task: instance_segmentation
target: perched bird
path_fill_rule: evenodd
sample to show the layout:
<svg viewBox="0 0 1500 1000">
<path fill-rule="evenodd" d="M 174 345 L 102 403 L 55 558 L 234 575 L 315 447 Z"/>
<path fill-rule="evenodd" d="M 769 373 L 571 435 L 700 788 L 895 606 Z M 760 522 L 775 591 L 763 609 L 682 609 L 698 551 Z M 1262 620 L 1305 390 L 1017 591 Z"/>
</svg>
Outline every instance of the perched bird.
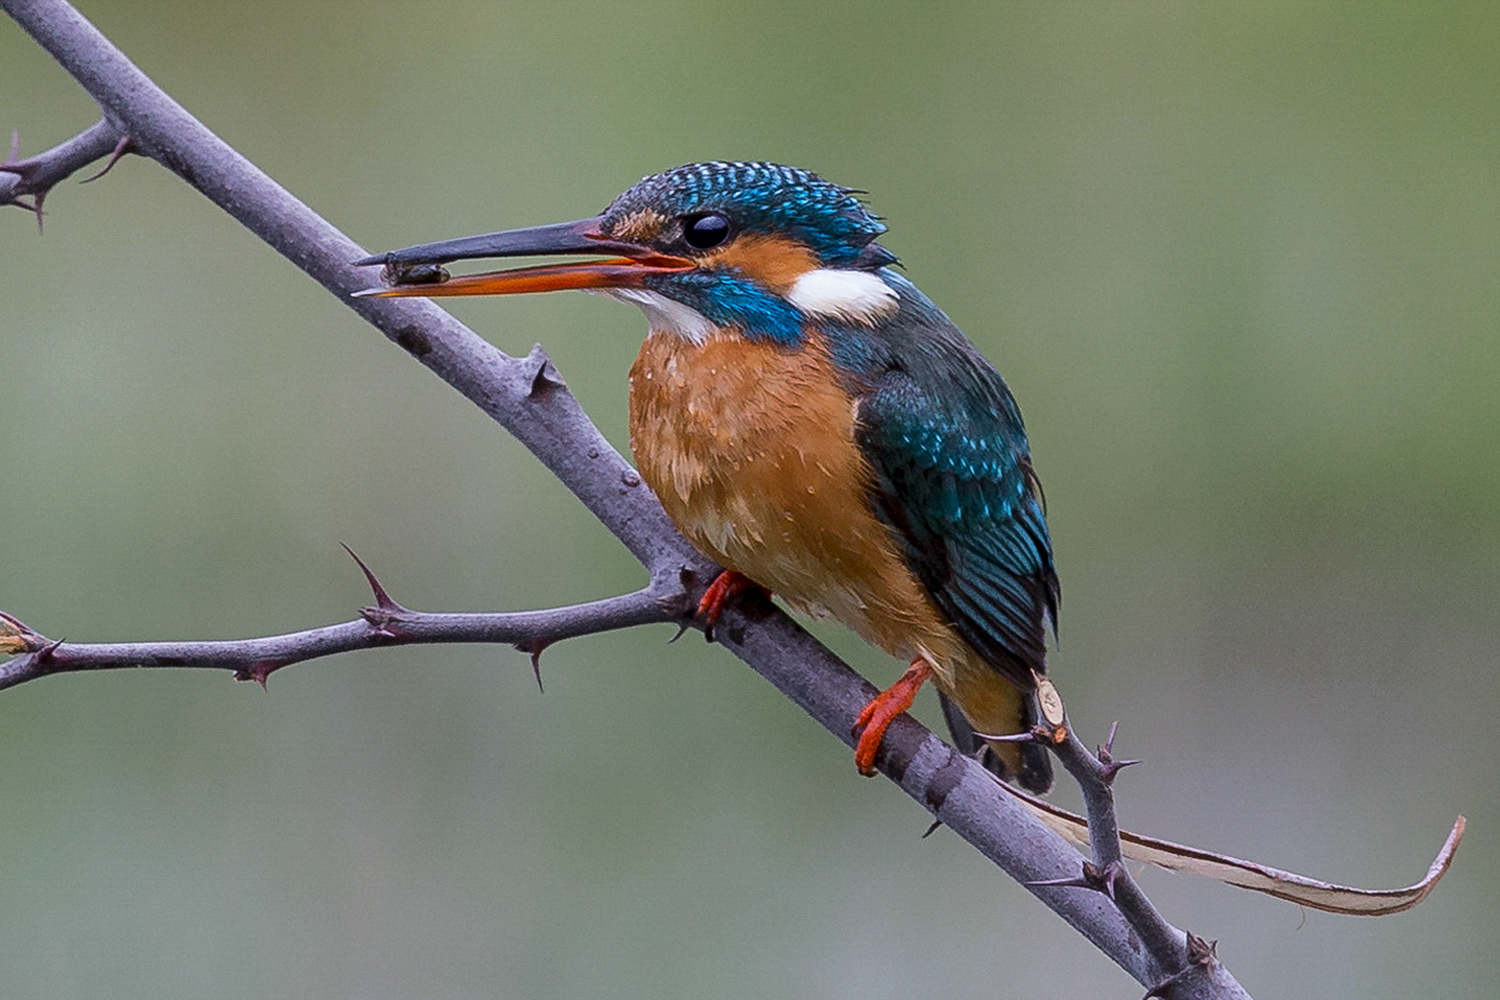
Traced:
<svg viewBox="0 0 1500 1000">
<path fill-rule="evenodd" d="M 940 309 L 893 269 L 897 258 L 876 241 L 888 228 L 868 212 L 855 193 L 805 170 L 765 162 L 704 162 L 645 177 L 593 218 L 410 247 L 357 262 L 383 266 L 394 285 L 371 293 L 388 296 L 448 296 L 591 289 L 642 308 L 651 328 L 630 373 L 630 434 L 638 469 L 685 537 L 724 568 L 699 607 L 710 623 L 740 590 L 757 585 L 812 615 L 830 615 L 911 666 L 898 681 L 871 701 L 857 720 L 856 762 L 862 773 L 873 773 L 884 731 L 931 677 L 962 749 L 978 750 L 974 735 L 1024 732 L 1034 721 L 1036 676 L 1045 670 L 1047 625 L 1055 626 L 1059 592 L 1042 498 L 1018 407 L 1000 375 Z M 1050 761 L 1041 745 L 995 741 L 985 754 L 994 770 L 1037 792 L 1051 787 Z M 547 254 L 606 258 L 450 278 L 440 265 L 454 260 Z"/>
</svg>

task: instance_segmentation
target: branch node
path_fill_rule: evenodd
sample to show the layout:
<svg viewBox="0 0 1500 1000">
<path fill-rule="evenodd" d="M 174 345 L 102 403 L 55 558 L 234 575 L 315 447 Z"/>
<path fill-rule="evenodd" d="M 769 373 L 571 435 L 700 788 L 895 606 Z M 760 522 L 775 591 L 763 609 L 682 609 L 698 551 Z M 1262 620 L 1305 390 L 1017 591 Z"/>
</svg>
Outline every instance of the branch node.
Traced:
<svg viewBox="0 0 1500 1000">
<path fill-rule="evenodd" d="M 565 389 L 567 385 L 540 344 L 535 344 L 528 356 L 527 361 L 537 366 L 531 377 L 528 398 L 543 399 L 556 389 Z"/>
<path fill-rule="evenodd" d="M 36 652 L 36 661 L 40 669 L 46 670 L 58 660 L 57 652 L 66 640 L 59 639 L 47 644 Z"/>
<path fill-rule="evenodd" d="M 1113 900 L 1115 899 L 1115 882 L 1121 871 L 1120 865 L 1116 862 L 1110 862 L 1101 868 L 1089 860 L 1082 861 L 1081 875 L 1056 879 L 1027 881 L 1025 885 L 1035 887 L 1069 887 L 1082 888 L 1101 893 Z"/>
<path fill-rule="evenodd" d="M 1187 931 L 1187 966 L 1158 983 L 1144 996 L 1142 1000 L 1152 1000 L 1152 998 L 1167 998 L 1170 992 L 1179 984 L 1195 975 L 1211 975 L 1213 968 L 1218 964 L 1216 952 L 1217 940 L 1206 941 Z"/>
<path fill-rule="evenodd" d="M 1112 786 L 1117 775 L 1124 768 L 1142 763 L 1141 759 L 1124 759 L 1126 760 L 1110 761 L 1102 765 L 1101 778 L 1105 784 Z"/>
<path fill-rule="evenodd" d="M 270 675 L 282 667 L 287 665 L 287 661 L 281 660 L 267 659 L 257 661 L 246 668 L 234 671 L 233 678 L 237 681 L 253 681 L 259 684 L 263 691 L 267 690 L 267 682 Z"/>
</svg>

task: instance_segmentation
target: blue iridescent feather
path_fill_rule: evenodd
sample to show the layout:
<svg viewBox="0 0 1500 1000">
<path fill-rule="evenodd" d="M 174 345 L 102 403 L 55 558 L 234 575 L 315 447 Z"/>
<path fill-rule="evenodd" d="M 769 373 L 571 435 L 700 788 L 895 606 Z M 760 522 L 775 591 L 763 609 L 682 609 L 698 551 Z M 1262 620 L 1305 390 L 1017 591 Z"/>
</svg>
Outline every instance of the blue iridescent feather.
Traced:
<svg viewBox="0 0 1500 1000">
<path fill-rule="evenodd" d="M 854 190 L 836 185 L 807 170 L 764 162 L 715 161 L 684 165 L 643 179 L 616 199 L 605 212 L 606 218 L 645 209 L 683 214 L 712 210 L 730 213 L 743 230 L 792 236 L 809 246 L 826 266 L 848 266 L 856 262 L 863 248 L 888 228 L 865 209 Z"/>
<path fill-rule="evenodd" d="M 875 507 L 902 543 L 907 562 L 967 642 L 1019 687 L 1032 687 L 1031 670 L 1044 670 L 1047 624 L 1055 625 L 1059 591 L 1047 526 L 1019 409 L 1000 375 L 935 305 L 905 279 L 886 269 L 880 274 L 900 295 L 900 311 L 876 327 L 841 326 L 825 332 L 858 406 L 857 440 L 876 473 Z"/>
</svg>

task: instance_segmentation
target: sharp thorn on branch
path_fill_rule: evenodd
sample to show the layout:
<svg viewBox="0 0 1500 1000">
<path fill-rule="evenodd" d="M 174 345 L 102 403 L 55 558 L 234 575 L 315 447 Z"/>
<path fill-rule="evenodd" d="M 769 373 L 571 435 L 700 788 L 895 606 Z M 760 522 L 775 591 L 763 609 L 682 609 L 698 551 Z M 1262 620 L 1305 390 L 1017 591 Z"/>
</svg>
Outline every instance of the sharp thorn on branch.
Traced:
<svg viewBox="0 0 1500 1000">
<path fill-rule="evenodd" d="M 1025 882 L 1027 886 L 1069 887 L 1082 888 L 1102 893 L 1112 900 L 1115 898 L 1115 883 L 1120 870 L 1118 863 L 1112 862 L 1101 868 L 1086 860 L 1082 862 L 1081 874 L 1077 876 L 1046 880 L 1036 880 Z"/>
<path fill-rule="evenodd" d="M 535 344 L 527 361 L 535 361 L 537 366 L 532 375 L 528 396 L 532 398 L 545 398 L 553 389 L 566 388 L 566 384 L 540 344 Z"/>
<path fill-rule="evenodd" d="M 134 151 L 134 147 L 131 137 L 127 134 L 120 138 L 110 155 L 104 167 L 94 174 L 84 179 L 80 183 L 89 183 L 99 179 L 108 174 L 119 161 L 127 154 Z"/>
<path fill-rule="evenodd" d="M 29 202 L 20 196 L 13 196 L 6 202 L 0 203 L 16 206 L 36 216 L 39 234 L 43 233 L 43 205 L 47 192 L 44 188 L 33 191 Z"/>
<path fill-rule="evenodd" d="M 1152 1000 L 1158 998 L 1166 999 L 1170 990 L 1178 983 L 1185 979 L 1190 972 L 1194 971 L 1192 966 L 1170 976 L 1151 988 L 1141 1000 Z"/>
<path fill-rule="evenodd" d="M 1089 880 L 1082 876 L 1073 876 L 1053 879 L 1039 880 L 1029 880 L 1023 883 L 1026 887 L 1068 887 L 1094 889 L 1096 888 Z"/>
<path fill-rule="evenodd" d="M 253 681 L 259 684 L 263 691 L 268 690 L 267 684 L 269 676 L 277 670 L 286 665 L 284 661 L 270 660 L 258 661 L 247 668 L 234 671 L 233 678 L 237 681 Z"/>
<path fill-rule="evenodd" d="M 65 643 L 66 639 L 58 639 L 48 644 L 39 650 L 36 654 L 37 660 L 39 664 L 55 660 L 58 649 Z"/>
<path fill-rule="evenodd" d="M 1101 773 L 1101 778 L 1106 785 L 1112 785 L 1119 772 L 1125 768 L 1142 763 L 1141 759 L 1124 759 L 1126 760 L 1110 761 L 1104 764 Z"/>
<path fill-rule="evenodd" d="M 399 613 L 410 613 L 410 609 L 403 606 L 391 598 L 371 570 L 347 544 L 339 543 L 356 563 L 365 576 L 375 598 L 380 611 Z"/>
<path fill-rule="evenodd" d="M 1190 961 L 1198 965 L 1207 967 L 1217 961 L 1217 940 L 1206 940 L 1198 937 L 1190 932 L 1186 932 L 1188 957 Z"/>
<path fill-rule="evenodd" d="M 944 825 L 942 819 L 935 819 L 927 828 L 920 839 L 926 839 L 929 837 Z"/>
<path fill-rule="evenodd" d="M 539 692 L 545 694 L 540 669 L 540 662 L 543 651 L 550 645 L 550 641 L 539 639 L 533 639 L 526 645 L 525 650 L 529 655 L 532 668 Z"/>
<path fill-rule="evenodd" d="M 691 622 L 683 622 L 678 624 L 678 629 L 672 638 L 668 640 L 668 644 L 672 644 L 678 641 L 691 627 Z"/>
</svg>

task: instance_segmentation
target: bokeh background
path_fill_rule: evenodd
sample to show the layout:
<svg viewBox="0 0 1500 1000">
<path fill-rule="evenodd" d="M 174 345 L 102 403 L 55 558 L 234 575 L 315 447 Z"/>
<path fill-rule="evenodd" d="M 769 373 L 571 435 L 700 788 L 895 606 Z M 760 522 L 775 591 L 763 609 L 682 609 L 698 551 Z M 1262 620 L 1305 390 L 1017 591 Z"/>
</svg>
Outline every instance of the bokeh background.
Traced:
<svg viewBox="0 0 1500 1000">
<path fill-rule="evenodd" d="M 1207 936 L 1257 997 L 1491 997 L 1500 928 L 1497 638 L 1500 634 L 1500 6 L 1492 3 L 742 3 L 93 2 L 82 9 L 182 103 L 313 207 L 372 249 L 591 214 L 640 175 L 697 158 L 775 158 L 866 189 L 908 271 L 1000 365 L 1022 402 L 1048 498 L 1066 596 L 1055 673 L 1086 736 L 1120 719 L 1122 752 L 1148 760 L 1121 780 L 1127 826 L 1330 878 L 1383 887 L 1416 880 L 1460 810 L 1472 828 L 1449 879 L 1416 911 L 1376 921 L 1334 917 L 1195 880 L 1149 872 L 1145 882 L 1171 920 Z M 846 751 L 726 653 L 659 628 L 567 643 L 548 652 L 539 696 L 524 657 L 505 648 L 418 648 L 336 658 L 278 673 L 267 692 L 207 671 L 59 677 L 0 695 L 0 980 L 11 997 L 248 998 L 1138 996 L 1122 973 L 949 833 L 919 840 L 928 817 L 885 782 L 858 779 Z M 0 605 L 49 635 L 81 641 L 246 636 L 346 620 L 367 595 L 339 541 L 359 550 L 405 603 L 432 610 L 520 609 L 606 596 L 643 582 L 632 559 L 506 434 L 195 193 L 147 160 L 129 159 L 98 184 L 53 192 L 44 237 L 21 211 L 0 214 Z M 542 342 L 602 429 L 624 448 L 624 374 L 644 329 L 640 316 L 604 299 L 570 295 L 456 303 L 457 314 L 511 353 Z M 35 153 L 96 120 L 90 100 L 10 22 L 0 21 L 0 122 Z M 820 632 L 879 684 L 898 666 L 827 627 Z"/>
</svg>

